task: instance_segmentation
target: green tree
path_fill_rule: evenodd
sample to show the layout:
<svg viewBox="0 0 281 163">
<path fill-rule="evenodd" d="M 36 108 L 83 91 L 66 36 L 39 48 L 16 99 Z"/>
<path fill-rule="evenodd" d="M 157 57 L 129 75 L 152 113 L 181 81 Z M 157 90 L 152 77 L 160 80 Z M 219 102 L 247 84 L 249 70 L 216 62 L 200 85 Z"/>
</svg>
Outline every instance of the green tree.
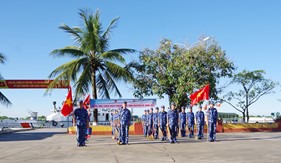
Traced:
<svg viewBox="0 0 281 163">
<path fill-rule="evenodd" d="M 37 119 L 39 121 L 46 121 L 46 116 L 42 115 L 43 116 L 38 116 Z"/>
<path fill-rule="evenodd" d="M 4 116 L 0 116 L 0 120 L 10 119 L 8 118 L 10 117 Z"/>
<path fill-rule="evenodd" d="M 130 68 L 131 63 L 127 64 L 124 57 L 121 55 L 135 52 L 135 50 L 126 48 L 109 50 L 109 43 L 112 29 L 116 27 L 117 18 L 113 19 L 110 23 L 108 27 L 104 30 L 100 21 L 100 15 L 98 10 L 96 13 L 88 12 L 85 10 L 80 10 L 79 14 L 83 22 L 83 27 L 70 27 L 65 24 L 59 27 L 61 29 L 68 33 L 72 36 L 76 46 L 67 46 L 61 49 L 57 49 L 51 52 L 51 55 L 58 57 L 65 57 L 69 56 L 75 59 L 62 65 L 55 69 L 49 76 L 51 78 L 55 77 L 54 82 L 49 86 L 52 87 L 60 80 L 69 80 L 74 82 L 75 94 L 75 100 L 91 91 L 90 88 L 92 89 L 92 98 L 97 99 L 99 92 L 99 97 L 104 98 L 110 98 L 110 93 L 114 93 L 120 97 L 122 96 L 116 82 L 121 81 L 129 82 L 133 80 L 133 74 Z"/>
<path fill-rule="evenodd" d="M 7 106 L 10 106 L 12 104 L 6 96 L 1 92 L 0 93 L 0 104 Z M 6 60 L 6 57 L 4 55 L 0 53 L 0 64 L 4 64 Z M 0 73 L 0 80 L 3 80 L 4 79 L 2 75 Z"/>
<path fill-rule="evenodd" d="M 227 103 L 231 106 L 238 111 L 242 113 L 244 122 L 248 122 L 249 120 L 249 107 L 256 102 L 263 96 L 267 94 L 273 93 L 273 89 L 280 83 L 273 82 L 272 80 L 264 78 L 265 72 L 264 70 L 256 70 L 252 71 L 244 70 L 235 75 L 234 76 L 231 83 L 234 84 L 238 85 L 242 88 L 241 89 L 236 91 L 231 91 L 223 97 L 223 101 Z"/>
<path fill-rule="evenodd" d="M 57 49 L 51 52 L 51 55 L 58 57 L 65 57 L 67 56 L 75 58 L 75 59 L 60 66 L 53 71 L 49 76 L 51 78 L 56 77 L 52 85 L 59 80 L 62 79 L 72 80 L 75 84 L 76 91 L 75 94 L 75 98 L 88 93 L 91 85 L 92 91 L 92 97 L 97 100 L 97 90 L 99 93 L 100 97 L 110 98 L 110 92 L 115 91 L 116 94 L 121 97 L 121 94 L 115 82 L 121 80 L 128 81 L 132 79 L 132 74 L 122 54 L 131 53 L 136 51 L 132 49 L 119 49 L 109 50 L 109 43 L 111 32 L 115 25 L 118 18 L 112 20 L 106 30 L 103 30 L 100 20 L 100 15 L 98 10 L 95 14 L 82 10 L 80 10 L 79 14 L 83 21 L 84 25 L 83 27 L 72 27 L 72 28 L 65 24 L 59 27 L 61 29 L 73 36 L 76 46 L 68 46 L 61 49 Z M 125 65 L 123 67 L 118 64 Z"/>
<path fill-rule="evenodd" d="M 199 45 L 190 49 L 182 48 L 167 39 L 163 39 L 160 43 L 160 47 L 156 50 L 146 49 L 140 54 L 140 61 L 141 67 L 139 67 L 134 86 L 135 90 L 134 95 L 137 97 L 156 95 L 161 98 L 166 94 L 169 98 L 169 102 L 174 101 L 180 106 L 186 106 L 189 101 L 189 95 L 209 83 L 211 87 L 211 97 L 215 99 L 217 98 L 217 93 L 220 91 L 217 87 L 220 78 L 231 76 L 231 74 L 234 69 L 233 63 L 227 59 L 225 52 L 221 50 L 220 46 L 213 40 L 204 43 L 203 40 L 199 40 Z"/>
</svg>

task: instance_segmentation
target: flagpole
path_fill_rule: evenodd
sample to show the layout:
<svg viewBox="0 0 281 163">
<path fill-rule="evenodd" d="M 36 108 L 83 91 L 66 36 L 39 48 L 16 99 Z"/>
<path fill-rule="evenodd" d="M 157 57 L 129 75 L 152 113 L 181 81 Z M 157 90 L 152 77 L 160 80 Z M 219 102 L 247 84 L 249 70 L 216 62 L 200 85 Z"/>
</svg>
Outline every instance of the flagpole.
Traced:
<svg viewBox="0 0 281 163">
<path fill-rule="evenodd" d="M 69 129 L 69 114 L 67 117 L 67 123 Z"/>
</svg>

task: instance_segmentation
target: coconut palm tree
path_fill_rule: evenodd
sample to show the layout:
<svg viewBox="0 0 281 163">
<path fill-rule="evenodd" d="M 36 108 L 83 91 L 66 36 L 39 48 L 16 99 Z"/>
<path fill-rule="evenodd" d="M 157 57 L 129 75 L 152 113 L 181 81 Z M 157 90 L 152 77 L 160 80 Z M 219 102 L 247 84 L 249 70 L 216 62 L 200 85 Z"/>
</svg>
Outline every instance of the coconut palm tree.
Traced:
<svg viewBox="0 0 281 163">
<path fill-rule="evenodd" d="M 132 49 L 119 49 L 109 50 L 109 43 L 112 29 L 116 27 L 116 22 L 118 18 L 113 19 L 110 23 L 108 27 L 104 30 L 100 21 L 100 15 L 99 11 L 94 12 L 88 12 L 85 10 L 78 10 L 83 23 L 83 27 L 70 27 L 64 24 L 58 28 L 60 28 L 72 36 L 75 44 L 74 46 L 67 46 L 63 48 L 54 50 L 50 53 L 53 57 L 72 57 L 74 59 L 56 68 L 49 76 L 49 78 L 55 78 L 49 87 L 51 88 L 61 80 L 69 80 L 74 83 L 75 93 L 75 100 L 86 94 L 92 89 L 92 98 L 97 99 L 99 92 L 99 97 L 104 98 L 110 98 L 110 93 L 114 93 L 120 97 L 122 96 L 116 82 L 121 81 L 133 81 L 133 75 L 131 67 L 134 63 L 126 64 L 125 58 L 121 55 L 136 52 Z"/>
<path fill-rule="evenodd" d="M 8 106 L 12 104 L 6 96 L 1 92 L 0 93 L 0 104 L 7 106 Z M 0 52 L 0 63 L 3 64 L 5 63 L 6 57 L 2 54 Z M 0 80 L 3 80 L 4 79 L 0 73 Z"/>
</svg>

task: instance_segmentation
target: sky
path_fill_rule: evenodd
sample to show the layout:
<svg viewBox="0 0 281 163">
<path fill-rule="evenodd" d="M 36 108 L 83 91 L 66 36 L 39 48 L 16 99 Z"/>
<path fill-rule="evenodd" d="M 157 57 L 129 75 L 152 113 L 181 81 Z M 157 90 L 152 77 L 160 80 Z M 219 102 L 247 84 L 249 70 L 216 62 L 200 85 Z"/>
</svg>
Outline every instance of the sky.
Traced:
<svg viewBox="0 0 281 163">
<path fill-rule="evenodd" d="M 70 36 L 58 28 L 62 23 L 71 26 L 81 26 L 82 23 L 78 15 L 79 9 L 90 9 L 94 11 L 99 9 L 101 13 L 101 22 L 105 28 L 113 18 L 119 17 L 118 26 L 114 29 L 111 40 L 110 48 L 132 48 L 140 51 L 146 48 L 156 49 L 161 39 L 167 38 L 176 43 L 193 44 L 202 36 L 209 36 L 218 41 L 230 60 L 234 62 L 238 72 L 245 69 L 250 70 L 262 69 L 266 71 L 265 77 L 281 83 L 280 67 L 281 51 L 281 23 L 280 19 L 281 11 L 281 1 L 277 0 L 266 1 L 260 0 L 237 0 L 233 1 L 217 0 L 199 0 L 195 1 L 187 0 L 175 0 L 171 1 L 155 0 L 144 0 L 140 1 L 124 0 L 115 1 L 105 0 L 58 0 L 40 1 L 28 0 L 22 1 L 10 0 L 1 2 L 0 9 L 0 52 L 7 57 L 7 61 L 4 65 L 0 65 L 0 73 L 6 79 L 47 79 L 49 74 L 57 67 L 71 59 L 69 58 L 54 58 L 49 54 L 53 50 L 74 44 Z M 64 101 L 68 90 L 62 89 L 53 90 L 51 94 L 44 96 L 45 89 L 2 89 L 1 92 L 14 104 L 10 107 L 0 106 L 0 115 L 5 115 L 11 117 L 25 117 L 29 115 L 27 110 L 36 111 L 40 115 L 49 115 L 55 100 L 59 104 Z M 276 99 L 281 98 L 281 87 L 275 89 L 275 94 L 266 95 L 250 107 L 250 115 L 268 115 L 272 112 L 281 112 L 280 102 Z M 118 83 L 124 98 L 133 98 L 133 89 L 130 84 Z M 218 111 L 239 113 L 225 103 L 219 109 Z M 168 98 L 161 99 L 157 99 L 157 105 L 168 105 Z M 138 58 L 138 54 L 137 53 L 126 56 L 127 62 Z M 142 109 L 133 109 L 138 114 L 142 114 Z"/>
</svg>

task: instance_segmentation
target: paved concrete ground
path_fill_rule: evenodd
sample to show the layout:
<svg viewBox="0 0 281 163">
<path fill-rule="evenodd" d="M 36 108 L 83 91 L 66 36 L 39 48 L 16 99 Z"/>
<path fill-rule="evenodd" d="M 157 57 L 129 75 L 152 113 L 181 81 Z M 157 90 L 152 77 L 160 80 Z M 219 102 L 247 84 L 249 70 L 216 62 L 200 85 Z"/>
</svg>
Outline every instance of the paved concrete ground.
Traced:
<svg viewBox="0 0 281 163">
<path fill-rule="evenodd" d="M 91 162 L 103 162 L 108 163 L 113 162 L 122 163 L 143 162 L 147 163 L 154 162 L 154 163 L 161 162 L 209 162 L 251 162 L 255 163 L 259 162 L 263 163 L 268 162 L 280 162 L 281 158 L 281 132 L 271 133 L 225 133 L 217 135 L 218 142 L 210 143 L 205 140 L 201 141 L 187 138 L 179 138 L 179 143 L 175 144 L 163 143 L 158 140 L 148 140 L 140 136 L 130 136 L 130 145 L 118 145 L 112 140 L 110 136 L 92 136 L 88 142 L 88 147 L 76 147 L 75 136 L 66 134 L 66 129 L 36 129 L 36 130 L 17 132 L 6 134 L 0 134 L 0 163 L 20 162 L 24 163 L 43 162 L 41 163 L 67 162 L 67 163 L 74 162 L 78 163 Z"/>
</svg>

